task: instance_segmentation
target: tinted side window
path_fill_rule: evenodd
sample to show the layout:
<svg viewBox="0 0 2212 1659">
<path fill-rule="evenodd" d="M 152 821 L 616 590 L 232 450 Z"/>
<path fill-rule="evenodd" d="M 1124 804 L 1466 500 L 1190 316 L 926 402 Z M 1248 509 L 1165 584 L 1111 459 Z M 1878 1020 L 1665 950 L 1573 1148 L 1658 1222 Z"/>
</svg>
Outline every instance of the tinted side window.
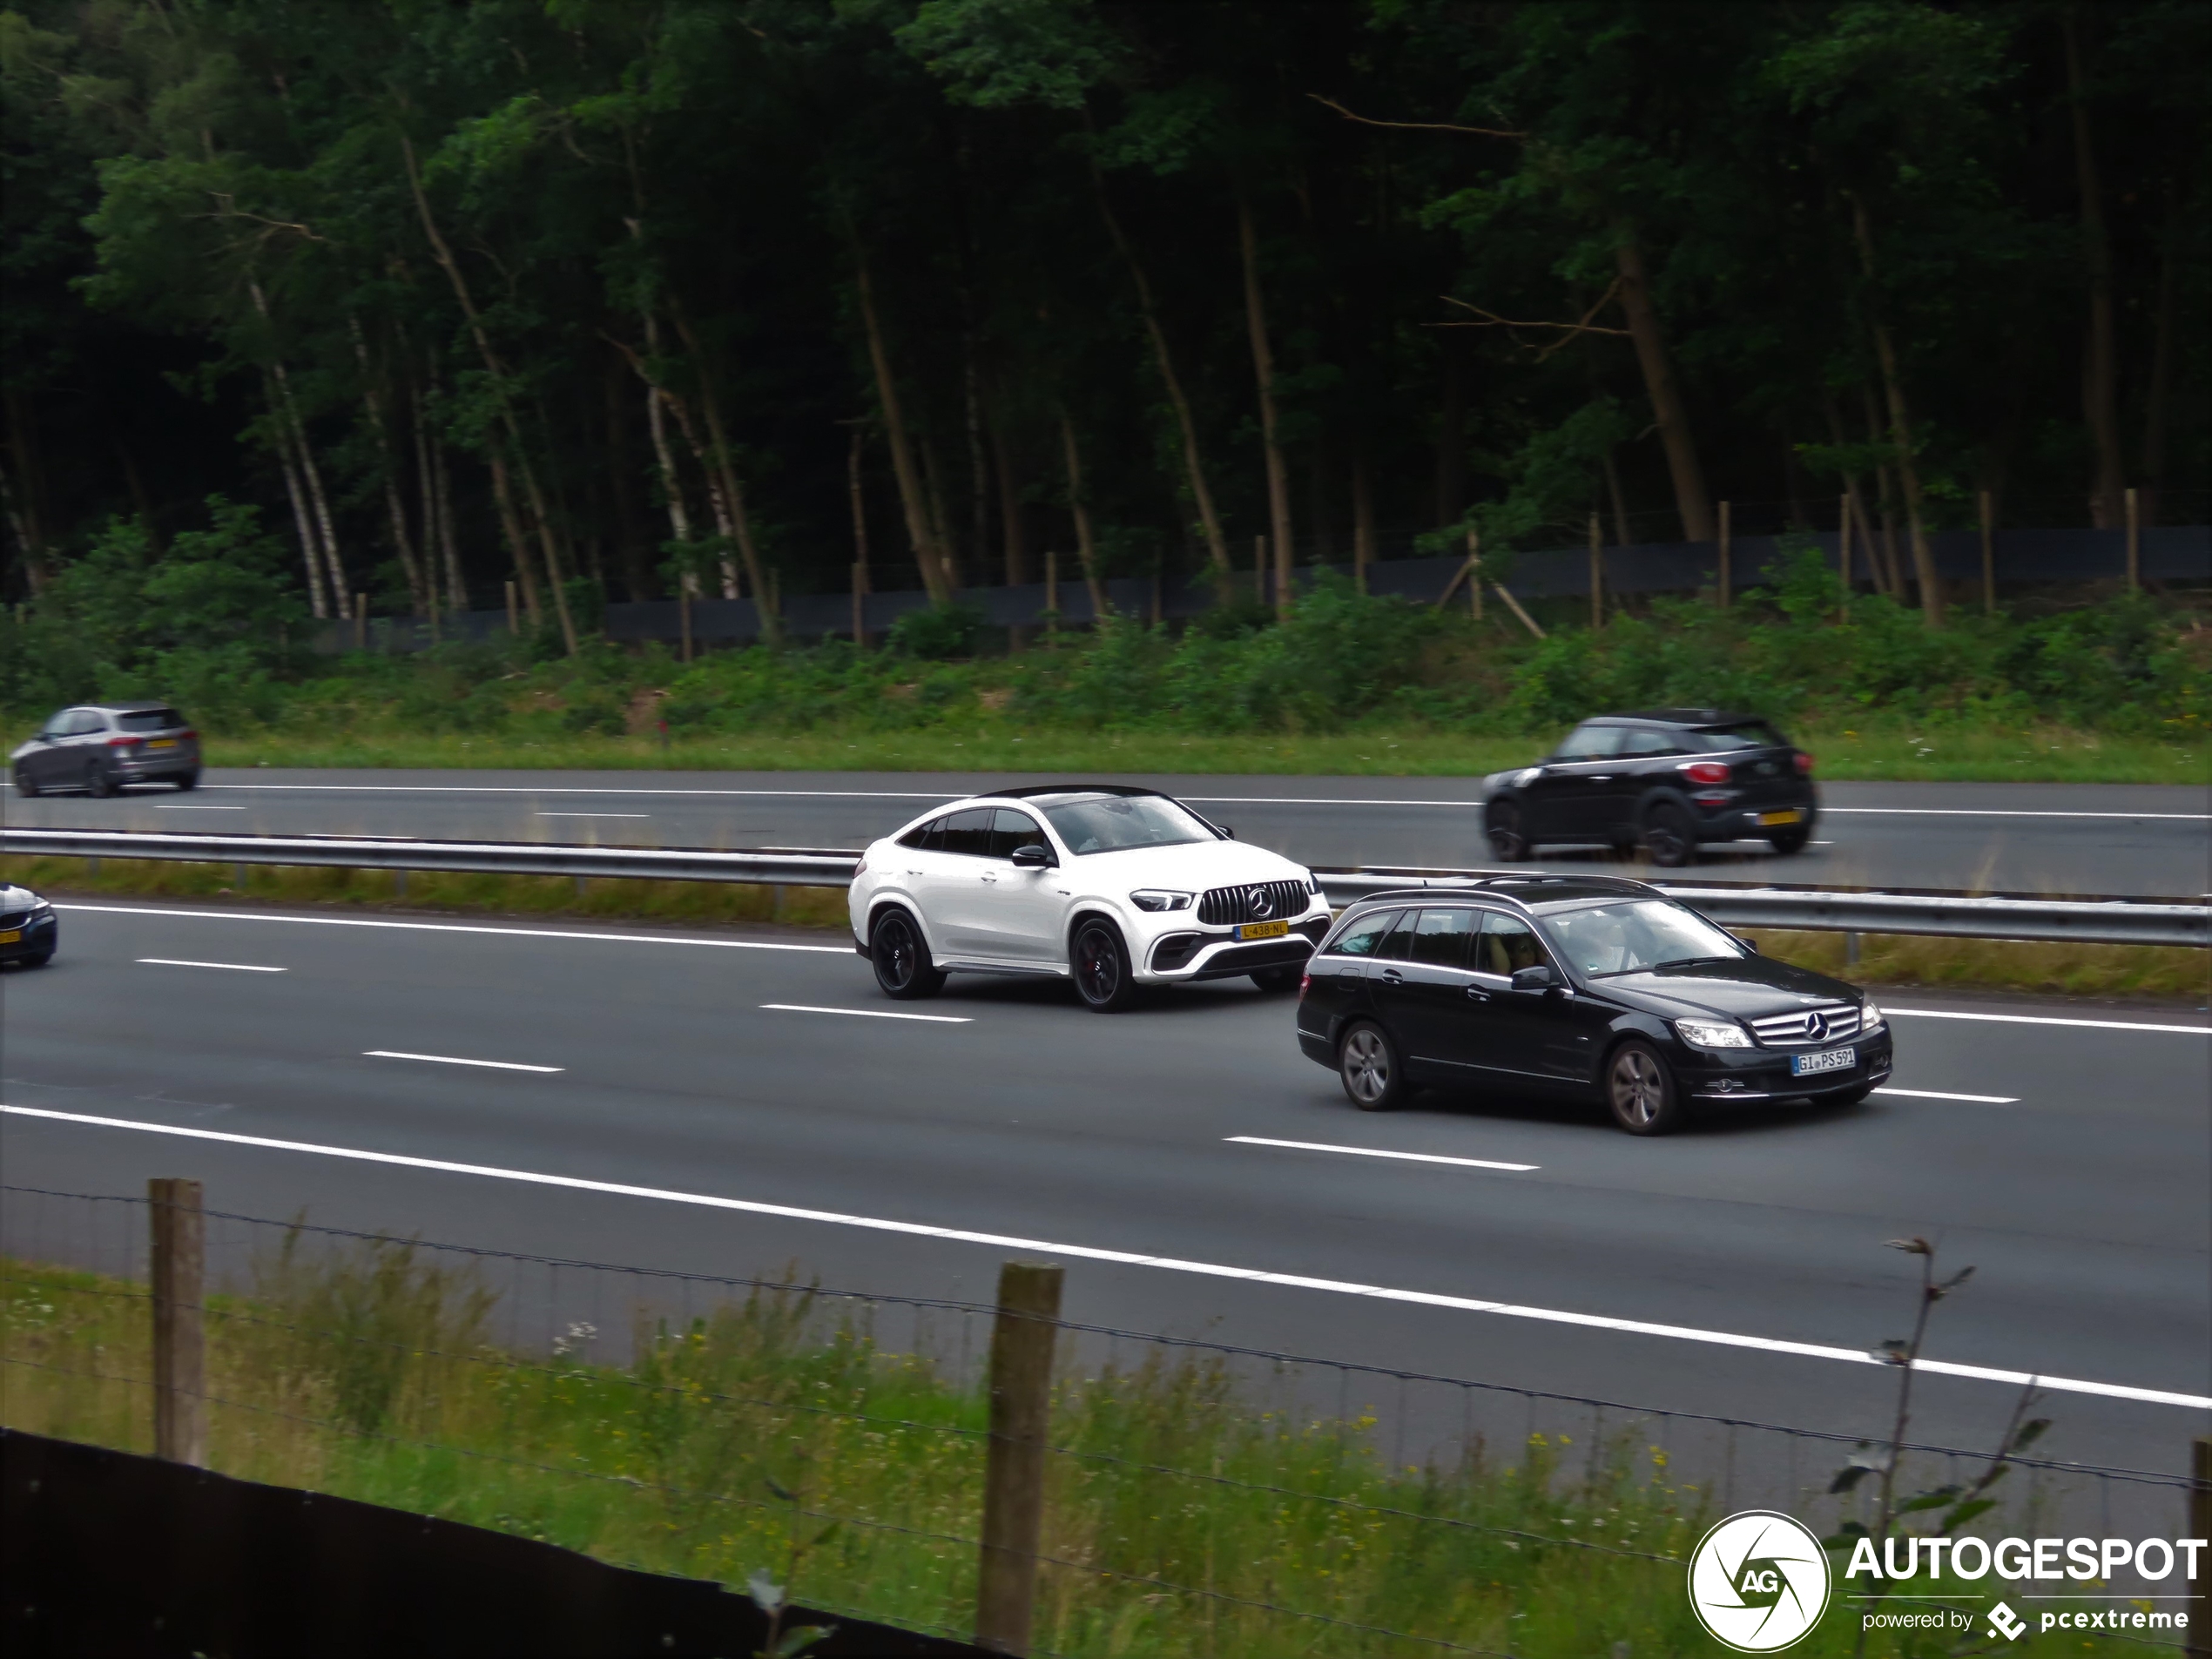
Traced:
<svg viewBox="0 0 2212 1659">
<path fill-rule="evenodd" d="M 71 711 L 65 710 L 57 712 L 50 718 L 38 734 L 41 739 L 51 739 L 68 734 Z"/>
<path fill-rule="evenodd" d="M 124 732 L 156 732 L 182 725 L 181 721 L 173 710 L 165 709 L 132 711 L 120 713 L 116 717 L 118 727 Z"/>
<path fill-rule="evenodd" d="M 1330 948 L 1332 954 L 1361 956 L 1373 956 L 1399 912 L 1385 910 L 1362 918 L 1352 924 Z"/>
<path fill-rule="evenodd" d="M 945 819 L 938 819 L 916 826 L 900 839 L 899 845 L 927 851 L 933 845 L 932 838 L 940 834 Z"/>
<path fill-rule="evenodd" d="M 1480 941 L 1477 967 L 1483 971 L 1506 977 L 1523 968 L 1548 965 L 1548 955 L 1530 925 L 1519 917 L 1494 913 L 1485 917 Z"/>
<path fill-rule="evenodd" d="M 1470 967 L 1470 949 L 1480 918 L 1478 911 L 1463 907 L 1423 909 L 1412 934 L 1410 961 L 1424 965 L 1463 969 Z"/>
<path fill-rule="evenodd" d="M 1040 827 L 1024 813 L 1007 808 L 995 809 L 995 823 L 991 838 L 990 856 L 1001 860 L 1008 859 L 1016 847 L 1028 845 L 1050 846 Z"/>
<path fill-rule="evenodd" d="M 1648 728 L 1634 728 L 1629 730 L 1618 752 L 1622 758 L 1653 758 L 1680 754 L 1683 752 L 1675 737 L 1666 732 Z"/>
<path fill-rule="evenodd" d="M 1410 911 L 1399 914 L 1396 925 L 1374 954 L 1379 961 L 1410 961 L 1415 921 L 1420 913 Z"/>
<path fill-rule="evenodd" d="M 79 710 L 72 718 L 71 732 L 73 735 L 88 735 L 102 732 L 107 729 L 106 717 L 97 710 Z"/>
<path fill-rule="evenodd" d="M 934 850 L 968 856 L 986 857 L 990 854 L 994 808 L 974 808 L 950 814 L 942 822 L 944 826 L 941 847 Z"/>
<path fill-rule="evenodd" d="M 1622 727 L 1591 724 L 1577 728 L 1562 744 L 1555 758 L 1562 761 L 1590 760 L 1608 758 L 1616 752 L 1622 737 Z"/>
</svg>

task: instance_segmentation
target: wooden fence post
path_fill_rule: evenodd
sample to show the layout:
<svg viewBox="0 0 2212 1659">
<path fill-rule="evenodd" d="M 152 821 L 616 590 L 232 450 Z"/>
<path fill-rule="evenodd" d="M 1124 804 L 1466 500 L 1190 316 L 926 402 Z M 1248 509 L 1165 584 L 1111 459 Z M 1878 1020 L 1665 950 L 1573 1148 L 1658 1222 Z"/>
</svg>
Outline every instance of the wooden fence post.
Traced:
<svg viewBox="0 0 2212 1659">
<path fill-rule="evenodd" d="M 989 1359 L 989 1431 L 974 1632 L 978 1646 L 1012 1656 L 1028 1654 L 1042 1530 L 1054 1347 L 1064 1271 L 1057 1265 L 1007 1261 L 1001 1267 Z"/>
<path fill-rule="evenodd" d="M 679 610 L 680 660 L 686 664 L 692 660 L 693 651 L 691 617 L 691 592 L 694 578 L 687 572 L 679 578 Z M 510 615 L 511 611 L 511 587 L 510 583 Z"/>
<path fill-rule="evenodd" d="M 1601 527 L 1599 515 L 1594 509 L 1589 516 L 1588 530 L 1591 625 L 1594 631 L 1603 627 L 1603 610 Z"/>
<path fill-rule="evenodd" d="M 867 565 L 856 560 L 852 566 L 852 602 L 853 631 L 856 647 L 865 650 L 867 644 L 865 602 L 868 590 Z"/>
<path fill-rule="evenodd" d="M 156 1177 L 148 1184 L 151 1236 L 154 1442 L 157 1457 L 200 1467 L 206 1463 L 203 1300 L 204 1272 L 204 1225 L 201 1184 L 196 1180 Z"/>
<path fill-rule="evenodd" d="M 504 582 L 505 604 L 510 636 L 519 636 L 519 625 L 516 585 L 512 578 Z"/>
<path fill-rule="evenodd" d="M 1467 534 L 1468 577 L 1471 587 L 1471 610 L 1473 619 L 1479 623 L 1484 618 L 1484 602 L 1480 566 L 1479 530 L 1471 528 Z"/>
<path fill-rule="evenodd" d="M 2190 1588 L 2195 1599 L 2188 1604 L 2190 1612 L 2188 1652 L 2195 1659 L 2212 1659 L 2212 1546 L 2193 1553 L 2197 1568 Z M 2198 1436 L 2192 1445 L 2192 1482 L 2188 1501 L 2188 1538 L 2212 1541 L 2212 1437 Z"/>
<path fill-rule="evenodd" d="M 1979 500 L 1983 594 L 1986 615 L 1993 615 L 1995 597 L 1993 552 L 1993 502 L 1991 491 L 1985 489 L 1979 492 Z"/>
<path fill-rule="evenodd" d="M 1267 581 L 1268 537 L 1264 534 L 1255 535 L 1253 575 L 1253 597 L 1255 604 L 1264 607 L 1268 600 Z"/>
<path fill-rule="evenodd" d="M 1049 644 L 1056 642 L 1059 605 L 1058 569 L 1056 550 L 1048 549 L 1045 554 L 1045 608 L 1048 615 L 1047 635 Z"/>
<path fill-rule="evenodd" d="M 1719 503 L 1718 532 L 1718 602 L 1721 607 L 1727 608 L 1731 604 L 1731 513 L 1730 502 L 1724 500 Z"/>
<path fill-rule="evenodd" d="M 1274 549 L 1275 579 L 1274 603 L 1278 619 L 1287 621 L 1291 617 L 1293 597 L 1292 563 L 1294 550 L 1288 537 L 1284 537 Z"/>
<path fill-rule="evenodd" d="M 368 640 L 368 616 L 367 596 L 363 593 L 355 595 L 354 618 L 356 651 L 366 651 Z"/>
<path fill-rule="evenodd" d="M 2127 586 L 2131 593 L 2140 590 L 2141 581 L 2139 496 L 2136 489 L 2130 487 L 2124 491 L 2126 536 Z"/>
<path fill-rule="evenodd" d="M 1839 498 L 1839 612 L 1847 617 L 1852 591 L 1851 564 L 1851 498 L 1847 493 Z"/>
</svg>

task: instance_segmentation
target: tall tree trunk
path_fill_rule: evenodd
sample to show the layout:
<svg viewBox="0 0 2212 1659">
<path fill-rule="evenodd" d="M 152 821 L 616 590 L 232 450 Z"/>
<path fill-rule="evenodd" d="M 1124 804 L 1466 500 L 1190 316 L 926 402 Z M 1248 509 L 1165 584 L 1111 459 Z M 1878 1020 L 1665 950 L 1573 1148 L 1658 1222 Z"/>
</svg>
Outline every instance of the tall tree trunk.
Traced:
<svg viewBox="0 0 2212 1659">
<path fill-rule="evenodd" d="M 1457 334 L 1450 331 L 1440 331 L 1438 345 L 1441 359 L 1441 392 L 1435 448 L 1434 491 L 1434 523 L 1440 529 L 1459 523 L 1464 508 L 1465 419 L 1464 348 L 1459 345 Z"/>
<path fill-rule="evenodd" d="M 288 425 L 283 418 L 273 374 L 266 367 L 262 372 L 272 431 L 275 438 L 274 448 L 287 490 L 302 550 L 313 616 L 319 621 L 329 617 L 322 558 L 293 457 Z"/>
<path fill-rule="evenodd" d="M 636 479 L 631 466 L 626 403 L 624 395 L 627 380 L 619 352 L 610 350 L 603 359 L 604 445 L 608 480 L 624 588 L 633 603 L 651 597 L 656 588 L 645 555 L 637 508 Z"/>
<path fill-rule="evenodd" d="M 1291 572 L 1292 549 L 1292 528 L 1285 463 L 1279 437 L 1274 386 L 1275 374 L 1258 274 L 1256 230 L 1249 198 L 1239 189 L 1238 202 L 1239 241 L 1243 266 L 1245 308 L 1259 402 L 1276 578 L 1278 616 L 1287 620 L 1291 610 Z"/>
<path fill-rule="evenodd" d="M 856 421 L 852 431 L 848 458 L 848 489 L 853 532 L 855 562 L 858 568 L 860 590 L 864 594 L 872 590 L 871 559 L 863 484 L 864 428 Z"/>
<path fill-rule="evenodd" d="M 943 470 L 934 439 L 925 432 L 921 441 L 923 475 L 930 519 L 949 585 L 956 591 L 963 585 L 958 543 L 951 527 L 943 486 Z"/>
<path fill-rule="evenodd" d="M 399 135 L 411 191 L 435 260 L 447 274 L 489 374 L 502 421 L 515 450 L 515 458 L 536 525 L 547 576 L 567 651 L 573 656 L 579 651 L 578 638 L 566 597 L 555 538 L 508 393 L 509 374 L 490 341 L 464 276 L 431 211 L 409 136 L 403 130 Z M 525 568 L 529 562 L 526 543 L 516 541 L 515 550 L 526 595 L 535 592 L 535 576 Z M 504 469 L 494 456 L 494 476 L 502 498 L 502 510 L 511 522 L 514 507 L 505 484 Z"/>
<path fill-rule="evenodd" d="M 529 552 L 527 535 L 515 502 L 504 462 L 495 445 L 488 456 L 494 488 L 495 497 L 503 531 L 523 590 L 524 604 L 534 631 L 542 624 L 542 612 L 536 573 Z"/>
<path fill-rule="evenodd" d="M 1850 509 L 1861 530 L 1865 561 L 1877 591 L 1888 591 L 1871 530 L 1871 520 L 1866 508 L 1860 476 L 1855 469 L 1841 470 Z M 1846 438 L 1833 391 L 1824 386 L 1821 395 L 1823 413 L 1832 446 L 1840 453 L 1846 446 Z"/>
<path fill-rule="evenodd" d="M 1026 527 L 1016 467 L 1001 416 L 995 402 L 990 405 L 989 429 L 1000 493 L 1000 516 L 1006 583 L 1009 586 L 1025 585 L 1029 579 Z"/>
<path fill-rule="evenodd" d="M 1072 421 L 1063 405 L 1060 415 L 1070 508 L 1076 533 L 1079 558 L 1093 609 L 1094 623 L 1103 626 L 1110 614 L 1108 600 L 1097 570 L 1094 533 L 1085 496 L 1079 447 Z"/>
<path fill-rule="evenodd" d="M 1615 527 L 1615 546 L 1625 547 L 1630 544 L 1630 526 L 1618 472 L 1614 446 L 1608 443 L 1602 454 L 1602 465 Z"/>
<path fill-rule="evenodd" d="M 1615 226 L 1616 266 L 1620 280 L 1620 302 L 1629 326 L 1669 467 L 1683 537 L 1693 543 L 1716 540 L 1716 523 L 1686 410 L 1673 370 L 1664 334 L 1649 293 L 1649 280 L 1641 246 L 1633 226 L 1623 221 Z"/>
<path fill-rule="evenodd" d="M 419 468 L 423 477 L 425 543 L 435 537 L 441 554 L 449 609 L 457 614 L 469 609 L 469 597 L 461 563 L 453 515 L 451 478 L 445 444 L 432 428 L 431 411 L 442 404 L 436 354 L 433 351 L 425 360 L 426 387 L 412 382 Z M 430 560 L 435 570 L 440 559 Z"/>
<path fill-rule="evenodd" d="M 341 620 L 352 616 L 352 593 L 341 556 L 320 473 L 291 389 L 288 374 L 281 357 L 273 357 L 271 365 L 280 423 L 287 430 L 300 472 L 334 603 L 334 612 Z M 274 330 L 271 311 L 258 280 L 249 279 L 248 292 L 265 325 Z"/>
<path fill-rule="evenodd" d="M 855 240 L 853 250 L 856 289 L 893 465 L 909 537 L 931 604 L 942 606 L 952 601 L 952 587 L 930 526 L 928 508 L 898 395 L 874 300 L 868 263 Z"/>
<path fill-rule="evenodd" d="M 1094 164 L 1091 172 L 1095 197 L 1110 238 L 1130 273 L 1157 367 L 1176 416 L 1188 487 L 1198 515 L 1217 589 L 1225 604 L 1232 575 L 1221 523 L 1207 479 L 1192 412 L 1159 318 L 1150 280 L 1109 201 L 1102 174 Z"/>
<path fill-rule="evenodd" d="M 5 393 L 9 447 L 14 462 L 19 490 L 11 497 L 17 536 L 24 551 L 27 579 L 33 593 L 42 590 L 50 574 L 46 529 L 44 478 L 37 451 L 30 395 L 21 388 L 11 388 Z"/>
<path fill-rule="evenodd" d="M 2165 185 L 2166 207 L 2145 414 L 2141 466 L 2144 486 L 2140 502 L 2141 523 L 2152 525 L 2160 522 L 2161 497 L 2166 469 L 2167 411 L 2170 398 L 2177 320 L 2179 248 L 2183 229 L 2178 189 L 2170 174 Z"/>
<path fill-rule="evenodd" d="M 411 605 L 418 614 L 428 612 L 432 595 L 416 556 L 399 488 L 397 455 L 392 443 L 364 337 L 356 316 L 348 313 L 347 322 L 358 367 L 361 374 L 363 403 L 379 454 L 385 499 L 395 545 L 401 560 L 409 590 Z"/>
<path fill-rule="evenodd" d="M 1355 586 L 1361 594 L 1367 591 L 1370 570 L 1375 559 L 1376 538 L 1369 456 L 1364 441 L 1355 446 L 1352 471 Z"/>
<path fill-rule="evenodd" d="M 1899 496 L 1892 484 L 1891 467 L 1878 462 L 1874 469 L 1875 489 L 1881 533 L 1879 544 L 1881 565 L 1877 585 L 1900 605 L 1907 602 L 1908 593 L 1898 549 L 1896 506 Z M 1886 447 L 1885 427 L 1871 385 L 1862 382 L 1863 413 L 1870 447 Z"/>
<path fill-rule="evenodd" d="M 26 582 L 35 597 L 43 590 L 44 577 L 25 516 L 7 466 L 0 464 L 0 511 L 3 511 L 10 536 L 24 570 Z"/>
<path fill-rule="evenodd" d="M 1878 301 L 1873 242 L 1863 198 L 1852 195 L 1854 231 L 1868 289 L 1869 320 L 1885 386 L 1898 472 L 1900 478 L 1924 617 L 1930 628 L 1942 627 L 1946 604 L 1925 524 L 1921 489 L 1913 448 L 1907 401 L 1897 354 Z"/>
<path fill-rule="evenodd" d="M 2093 524 L 2102 529 L 2121 523 L 2125 484 L 2117 402 L 2117 350 L 2112 255 L 2092 143 L 2081 60 L 2079 17 L 2070 7 L 2061 14 L 2078 191 L 2089 285 L 2089 306 L 2082 364 L 2083 412 L 2096 450 L 2096 471 L 2090 504 Z"/>
</svg>

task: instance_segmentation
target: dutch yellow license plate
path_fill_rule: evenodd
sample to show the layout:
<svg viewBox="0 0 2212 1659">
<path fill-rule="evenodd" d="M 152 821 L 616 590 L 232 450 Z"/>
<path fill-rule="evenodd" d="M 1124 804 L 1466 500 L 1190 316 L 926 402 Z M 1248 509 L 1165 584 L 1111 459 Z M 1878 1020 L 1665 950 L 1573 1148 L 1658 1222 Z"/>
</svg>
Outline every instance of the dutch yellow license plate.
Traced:
<svg viewBox="0 0 2212 1659">
<path fill-rule="evenodd" d="M 1763 826 L 1772 826 L 1795 824 L 1800 821 L 1802 814 L 1795 809 L 1762 813 L 1758 821 Z"/>
<path fill-rule="evenodd" d="M 145 746 L 150 749 L 159 749 L 172 748 L 177 745 L 177 738 L 157 738 L 149 740 Z"/>
<path fill-rule="evenodd" d="M 22 930 L 17 929 L 0 933 L 0 945 L 14 944 L 21 941 L 23 935 Z"/>
<path fill-rule="evenodd" d="M 1236 931 L 1236 937 L 1242 941 L 1285 936 L 1290 929 L 1286 920 L 1239 925 Z"/>
</svg>

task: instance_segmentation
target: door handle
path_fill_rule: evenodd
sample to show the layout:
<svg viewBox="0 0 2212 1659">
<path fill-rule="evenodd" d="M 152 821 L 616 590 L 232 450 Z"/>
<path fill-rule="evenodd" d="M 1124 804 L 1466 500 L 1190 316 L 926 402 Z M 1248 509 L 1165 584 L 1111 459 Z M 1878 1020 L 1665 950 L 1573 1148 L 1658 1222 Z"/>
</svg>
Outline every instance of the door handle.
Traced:
<svg viewBox="0 0 2212 1659">
<path fill-rule="evenodd" d="M 1592 775 L 1587 780 L 1595 784 L 1613 781 L 1612 775 Z"/>
<path fill-rule="evenodd" d="M 1489 999 L 1489 993 L 1481 987 L 1471 985 L 1466 988 L 1466 995 L 1471 1001 L 1486 1001 Z"/>
<path fill-rule="evenodd" d="M 988 872 L 981 873 L 980 880 L 986 885 L 995 885 L 999 877 L 995 873 Z"/>
<path fill-rule="evenodd" d="M 1403 974 L 1399 970 L 1391 968 L 1383 970 L 1381 977 L 1386 983 L 1396 984 L 1403 982 Z"/>
</svg>

